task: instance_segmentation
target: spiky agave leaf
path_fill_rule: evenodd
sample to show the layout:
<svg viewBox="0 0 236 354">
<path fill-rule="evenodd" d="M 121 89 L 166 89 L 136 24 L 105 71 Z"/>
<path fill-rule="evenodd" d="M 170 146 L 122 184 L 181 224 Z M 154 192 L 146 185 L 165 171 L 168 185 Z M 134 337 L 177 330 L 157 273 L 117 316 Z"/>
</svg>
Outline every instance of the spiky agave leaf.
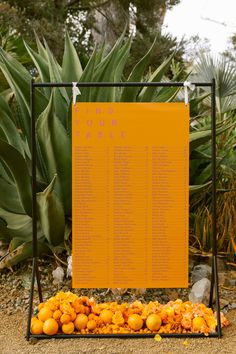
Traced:
<svg viewBox="0 0 236 354">
<path fill-rule="evenodd" d="M 23 207 L 26 214 L 30 216 L 32 215 L 32 207 L 31 184 L 31 180 L 26 162 L 23 156 L 12 146 L 3 140 L 0 139 L 0 157 L 8 167 L 14 179 L 18 195 L 21 203 Z"/>
<path fill-rule="evenodd" d="M 57 115 L 54 109 L 54 102 L 55 98 L 53 93 L 47 107 L 38 118 L 36 126 L 36 132 L 39 149 L 44 162 L 47 175 L 47 183 L 50 183 L 56 172 L 57 176 L 55 186 L 55 190 L 63 205 L 64 211 L 66 215 L 71 215 L 71 145 L 71 141 L 63 125 Z"/>
<path fill-rule="evenodd" d="M 30 128 L 31 124 L 30 117 L 30 94 L 29 90 L 31 81 L 31 77 L 30 73 L 26 70 L 22 64 L 21 64 L 2 49 L 0 47 L 0 68 L 2 71 L 16 97 L 17 104 L 20 112 L 19 117 L 21 126 L 19 127 L 22 131 L 26 138 L 30 147 L 31 137 Z M 46 97 L 38 90 L 36 90 L 37 98 L 35 105 L 36 115 L 40 113 L 45 107 L 47 103 Z"/>
<path fill-rule="evenodd" d="M 55 246 L 63 242 L 64 238 L 65 226 L 65 219 L 64 212 L 62 204 L 59 199 L 54 190 L 55 181 L 57 176 L 55 175 L 51 182 L 48 186 L 43 192 L 37 193 L 37 201 L 39 218 L 43 232 L 50 245 Z"/>
</svg>

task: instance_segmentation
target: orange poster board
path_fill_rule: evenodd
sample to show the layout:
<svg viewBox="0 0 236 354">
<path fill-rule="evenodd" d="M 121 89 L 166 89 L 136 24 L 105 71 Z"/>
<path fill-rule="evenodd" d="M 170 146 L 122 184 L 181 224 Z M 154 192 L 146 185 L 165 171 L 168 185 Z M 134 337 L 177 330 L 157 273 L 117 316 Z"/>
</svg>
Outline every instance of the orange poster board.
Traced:
<svg viewBox="0 0 236 354">
<path fill-rule="evenodd" d="M 182 103 L 78 103 L 73 106 L 72 117 L 72 262 L 72 284 L 74 288 L 159 288 L 188 287 L 188 241 L 189 185 L 189 107 Z"/>
</svg>

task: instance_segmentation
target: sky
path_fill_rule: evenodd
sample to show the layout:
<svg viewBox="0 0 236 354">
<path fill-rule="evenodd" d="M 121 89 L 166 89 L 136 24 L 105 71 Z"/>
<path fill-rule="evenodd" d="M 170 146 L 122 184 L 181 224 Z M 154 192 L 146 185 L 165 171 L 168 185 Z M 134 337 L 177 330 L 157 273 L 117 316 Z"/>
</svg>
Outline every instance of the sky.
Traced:
<svg viewBox="0 0 236 354">
<path fill-rule="evenodd" d="M 169 32 L 175 36 L 180 40 L 184 36 L 185 40 L 194 35 L 199 34 L 200 38 L 208 38 L 210 41 L 212 53 L 218 53 L 222 52 L 229 46 L 229 38 L 232 33 L 236 33 L 236 0 L 181 0 L 180 4 L 175 6 L 167 12 L 164 24 L 165 28 L 164 32 Z"/>
</svg>

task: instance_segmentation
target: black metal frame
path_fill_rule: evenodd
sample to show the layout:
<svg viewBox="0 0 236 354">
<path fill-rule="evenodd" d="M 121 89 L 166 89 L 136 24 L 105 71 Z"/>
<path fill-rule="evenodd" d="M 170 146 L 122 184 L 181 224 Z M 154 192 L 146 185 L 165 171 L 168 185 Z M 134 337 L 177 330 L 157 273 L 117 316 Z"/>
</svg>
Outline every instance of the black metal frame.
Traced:
<svg viewBox="0 0 236 354">
<path fill-rule="evenodd" d="M 112 338 L 133 338 L 154 337 L 156 333 L 142 334 L 138 333 L 130 334 L 70 334 L 72 335 L 58 334 L 53 336 L 43 335 L 32 335 L 30 332 L 30 327 L 33 303 L 35 277 L 37 281 L 39 300 L 43 301 L 42 291 L 38 266 L 37 228 L 37 216 L 36 193 L 36 138 L 35 125 L 36 121 L 35 112 L 35 89 L 45 87 L 55 88 L 62 87 L 73 87 L 72 83 L 37 83 L 32 80 L 30 90 L 31 114 L 31 143 L 32 165 L 32 218 L 33 252 L 32 275 L 29 302 L 29 306 L 27 328 L 26 339 L 35 338 L 41 339 L 58 338 Z M 212 166 L 212 272 L 209 305 L 212 309 L 213 299 L 213 293 L 215 288 L 215 295 L 217 318 L 217 332 L 210 333 L 208 337 L 216 337 L 220 338 L 222 336 L 221 327 L 219 293 L 218 281 L 217 258 L 217 235 L 216 224 L 217 220 L 216 209 L 216 119 L 215 96 L 216 89 L 214 78 L 211 82 L 201 82 L 192 83 L 197 87 L 209 87 L 211 90 L 211 128 L 212 156 L 211 160 Z M 185 82 L 125 82 L 121 83 L 99 82 L 82 82 L 77 84 L 78 88 L 87 87 L 162 87 L 183 87 Z M 207 337 L 203 334 L 199 333 L 181 333 L 170 334 L 166 333 L 160 335 L 163 337 L 176 337 L 181 338 L 185 337 L 202 338 Z"/>
</svg>

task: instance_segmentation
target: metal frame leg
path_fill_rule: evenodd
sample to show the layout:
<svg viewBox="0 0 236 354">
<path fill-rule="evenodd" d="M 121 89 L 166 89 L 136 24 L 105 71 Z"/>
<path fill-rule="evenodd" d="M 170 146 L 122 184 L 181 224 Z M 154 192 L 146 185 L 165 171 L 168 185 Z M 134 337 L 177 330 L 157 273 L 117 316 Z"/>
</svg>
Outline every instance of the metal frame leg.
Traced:
<svg viewBox="0 0 236 354">
<path fill-rule="evenodd" d="M 35 279 L 36 278 L 38 289 L 39 299 L 41 303 L 43 301 L 41 284 L 40 281 L 40 274 L 38 266 L 38 256 L 37 233 L 37 213 L 36 192 L 37 194 L 36 185 L 36 144 L 35 121 L 35 108 L 34 81 L 32 78 L 31 85 L 30 95 L 31 111 L 31 144 L 32 166 L 31 164 L 32 182 L 31 186 L 32 188 L 32 236 L 33 252 L 32 273 L 30 293 L 29 300 L 29 304 L 28 317 L 26 339 L 29 340 L 30 336 L 30 327 L 33 308 L 34 289 Z"/>
<path fill-rule="evenodd" d="M 215 100 L 216 92 L 216 86 L 215 79 L 213 79 L 211 89 L 211 117 L 212 139 L 212 160 L 211 158 L 212 164 L 212 269 L 211 282 L 210 297 L 209 301 L 211 308 L 213 301 L 213 289 L 215 288 L 216 307 L 217 319 L 217 332 L 219 337 L 222 337 L 221 328 L 220 308 L 219 293 L 218 280 L 217 257 L 217 227 L 216 194 L 216 181 L 217 177 L 216 172 L 216 104 Z"/>
<path fill-rule="evenodd" d="M 36 262 L 37 262 L 35 257 L 33 257 L 32 270 L 31 286 L 30 289 L 29 304 L 28 317 L 27 326 L 26 339 L 29 340 L 30 336 L 30 331 L 31 319 L 33 311 L 33 306 L 34 288 L 35 279 L 36 267 Z"/>
</svg>

